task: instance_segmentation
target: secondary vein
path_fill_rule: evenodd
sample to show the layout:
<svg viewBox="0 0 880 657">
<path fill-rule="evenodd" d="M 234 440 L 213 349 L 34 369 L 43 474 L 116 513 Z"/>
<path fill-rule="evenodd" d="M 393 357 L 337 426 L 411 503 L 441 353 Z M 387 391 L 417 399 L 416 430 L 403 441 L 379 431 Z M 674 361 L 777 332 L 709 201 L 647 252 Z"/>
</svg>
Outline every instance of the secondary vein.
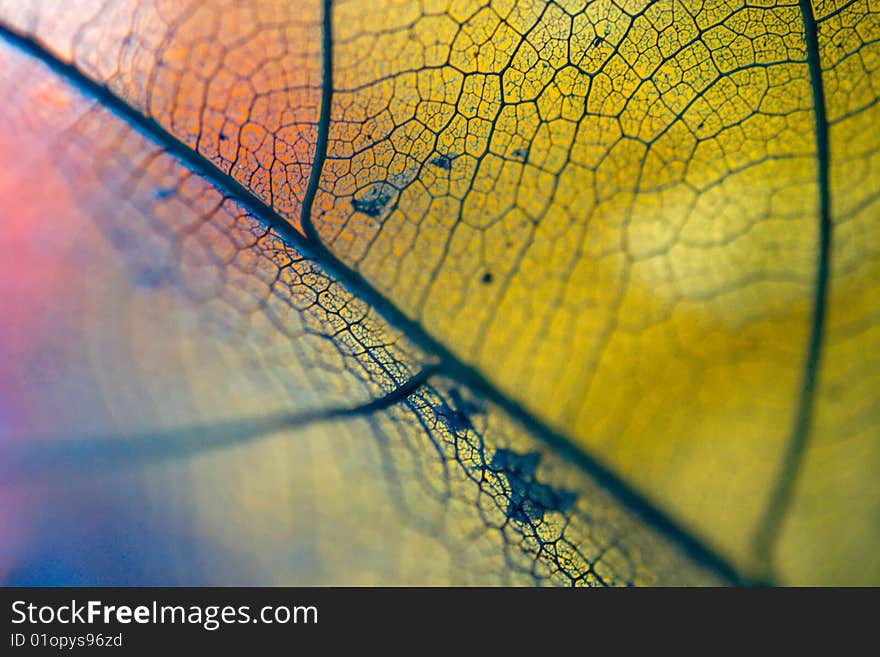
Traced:
<svg viewBox="0 0 880 657">
<path fill-rule="evenodd" d="M 403 402 L 425 384 L 435 371 L 435 366 L 427 366 L 403 383 L 384 395 L 355 406 L 337 406 L 294 413 L 278 413 L 268 416 L 194 425 L 168 431 L 157 430 L 123 438 L 117 435 L 92 436 L 78 439 L 30 439 L 21 447 L 15 447 L 11 440 L 0 449 L 0 483 L 26 480 L 35 475 L 45 474 L 59 468 L 92 472 L 109 467 L 131 467 L 147 462 L 160 461 L 215 451 L 264 439 L 281 431 L 342 419 L 368 416 Z"/>
<path fill-rule="evenodd" d="M 755 534 L 754 548 L 759 568 L 767 575 L 773 575 L 773 550 L 779 535 L 782 523 L 790 508 L 794 491 L 811 433 L 816 393 L 816 385 L 823 345 L 829 284 L 830 257 L 832 242 L 831 204 L 829 178 L 830 157 L 829 148 L 829 128 L 822 72 L 817 23 L 809 0 L 798 0 L 805 31 L 806 52 L 814 105 L 818 195 L 818 240 L 813 305 L 810 332 L 806 349 L 801 386 L 789 439 L 780 465 L 779 472 Z"/>
</svg>

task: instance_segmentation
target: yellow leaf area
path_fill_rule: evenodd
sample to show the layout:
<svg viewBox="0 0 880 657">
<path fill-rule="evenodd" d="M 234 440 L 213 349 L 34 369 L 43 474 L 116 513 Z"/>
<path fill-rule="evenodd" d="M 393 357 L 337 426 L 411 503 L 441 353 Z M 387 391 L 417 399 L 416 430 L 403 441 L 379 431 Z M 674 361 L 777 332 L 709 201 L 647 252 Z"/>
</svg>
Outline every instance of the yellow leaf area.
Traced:
<svg viewBox="0 0 880 657">
<path fill-rule="evenodd" d="M 880 508 L 878 414 L 878 211 L 878 8 L 870 2 L 499 1 L 333 2 L 328 17 L 332 33 L 323 36 L 321 3 L 78 2 L 70 13 L 31 2 L 0 1 L 0 16 L 79 67 L 226 171 L 290 221 L 298 223 L 313 157 L 323 150 L 317 127 L 323 111 L 329 135 L 313 205 L 304 217 L 330 251 L 510 400 L 578 445 L 737 565 L 742 573 L 785 583 L 859 583 L 880 581 Z M 830 208 L 827 297 L 814 395 L 802 404 L 820 274 L 823 196 Z M 765 562 L 755 543 L 779 489 L 791 491 Z M 809 419 L 805 449 L 792 470 L 784 466 L 802 405 Z"/>
<path fill-rule="evenodd" d="M 233 198 L 104 105 L 5 41 L 0 48 L 0 93 L 16 102 L 3 104 L 0 158 L 16 164 L 0 172 L 4 225 L 0 235 L 0 296 L 7 300 L 0 340 L 2 419 L 0 426 L 0 577 L 20 583 L 34 572 L 55 573 L 57 581 L 148 584 L 709 584 L 722 582 L 712 567 L 647 523 L 612 494 L 505 415 L 450 380 L 424 373 L 434 360 L 381 320 L 372 309 Z"/>
<path fill-rule="evenodd" d="M 557 2 L 376 3 L 333 3 L 334 98 L 328 155 L 313 218 L 320 234 L 341 257 L 511 397 L 586 448 L 740 565 L 744 572 L 762 572 L 754 551 L 755 534 L 776 485 L 801 393 L 816 283 L 819 234 L 817 131 L 802 9 L 797 2 Z M 880 188 L 878 85 L 880 18 L 867 2 L 814 6 L 829 124 L 831 201 L 834 230 L 827 323 L 811 434 L 794 496 L 772 553 L 777 581 L 795 583 L 878 582 L 880 526 L 878 407 L 878 195 Z M 388 198 L 374 217 L 362 200 Z"/>
</svg>

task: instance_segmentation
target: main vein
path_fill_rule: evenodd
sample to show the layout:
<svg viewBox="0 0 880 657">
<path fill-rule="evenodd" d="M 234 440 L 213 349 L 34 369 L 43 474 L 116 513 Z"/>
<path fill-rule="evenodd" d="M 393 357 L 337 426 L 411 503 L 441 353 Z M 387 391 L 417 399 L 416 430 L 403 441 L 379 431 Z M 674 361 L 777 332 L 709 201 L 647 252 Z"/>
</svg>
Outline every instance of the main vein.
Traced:
<svg viewBox="0 0 880 657">
<path fill-rule="evenodd" d="M 468 386 L 499 407 L 548 446 L 577 466 L 612 493 L 619 502 L 678 546 L 695 561 L 712 570 L 731 583 L 746 582 L 734 566 L 690 531 L 657 507 L 646 497 L 619 477 L 569 437 L 544 422 L 499 390 L 479 371 L 461 360 L 415 321 L 406 316 L 393 302 L 342 261 L 323 244 L 312 222 L 311 214 L 327 152 L 332 94 L 332 55 L 331 0 L 325 0 L 322 30 L 324 99 L 328 102 L 321 109 L 315 160 L 304 199 L 301 222 L 305 237 L 283 217 L 234 178 L 165 129 L 154 119 L 144 115 L 106 87 L 87 76 L 74 65 L 61 60 L 41 43 L 0 23 L 0 37 L 36 59 L 157 143 L 234 200 L 254 216 L 276 231 L 281 238 L 308 258 L 320 264 L 330 274 L 370 305 L 391 325 L 402 331 L 410 340 L 438 358 L 437 373 L 442 373 Z"/>
<path fill-rule="evenodd" d="M 754 547 L 759 566 L 766 575 L 773 575 L 773 552 L 783 522 L 792 502 L 794 490 L 811 432 L 816 392 L 816 384 L 823 343 L 829 283 L 830 256 L 832 243 L 829 173 L 830 160 L 829 145 L 829 129 L 822 73 L 817 24 L 810 0 L 798 0 L 805 31 L 806 53 L 813 96 L 817 166 L 818 202 L 818 243 L 811 327 L 806 350 L 801 386 L 789 439 L 780 465 L 779 472 L 755 534 Z"/>
</svg>

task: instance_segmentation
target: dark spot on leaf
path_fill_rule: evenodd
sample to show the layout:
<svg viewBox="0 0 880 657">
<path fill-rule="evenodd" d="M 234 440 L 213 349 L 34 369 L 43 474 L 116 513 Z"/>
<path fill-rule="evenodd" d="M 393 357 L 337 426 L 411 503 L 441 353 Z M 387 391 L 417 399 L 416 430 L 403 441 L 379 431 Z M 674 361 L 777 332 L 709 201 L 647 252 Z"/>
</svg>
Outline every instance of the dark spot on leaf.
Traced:
<svg viewBox="0 0 880 657">
<path fill-rule="evenodd" d="M 482 283 L 487 285 L 492 283 L 494 279 L 494 277 L 492 273 L 487 271 L 482 275 L 481 280 Z"/>
<path fill-rule="evenodd" d="M 155 192 L 155 196 L 160 199 L 164 199 L 174 194 L 176 190 L 173 188 L 158 188 Z"/>
<path fill-rule="evenodd" d="M 451 399 L 457 408 L 461 411 L 471 415 L 481 413 L 485 410 L 483 404 L 480 400 L 470 399 L 466 399 L 459 390 L 460 389 L 454 387 L 450 389 L 449 394 Z"/>
<path fill-rule="evenodd" d="M 460 431 L 474 428 L 470 416 L 483 412 L 482 406 L 475 403 L 464 398 L 458 388 L 453 387 L 449 390 L 448 395 L 451 401 L 451 405 L 443 403 L 435 413 L 439 419 L 441 417 L 452 431 Z"/>
<path fill-rule="evenodd" d="M 366 188 L 359 197 L 353 198 L 352 203 L 353 209 L 358 212 L 361 212 L 373 218 L 379 218 L 384 213 L 387 206 L 392 200 L 395 194 L 395 189 L 391 186 L 385 183 L 377 183 Z"/>
<path fill-rule="evenodd" d="M 601 36 L 596 36 L 593 41 L 592 43 L 593 47 L 597 47 L 601 45 L 604 41 L 604 40 Z"/>
<path fill-rule="evenodd" d="M 506 514 L 512 520 L 520 522 L 540 522 L 546 512 L 558 511 L 563 512 L 569 510 L 576 499 L 576 493 L 562 489 L 556 489 L 537 480 L 535 475 L 541 456 L 536 452 L 521 454 L 502 448 L 494 453 L 489 468 L 505 478 L 510 490 L 510 498 Z"/>
<path fill-rule="evenodd" d="M 452 159 L 445 155 L 440 155 L 430 160 L 430 164 L 447 171 L 451 170 L 452 163 Z"/>
<path fill-rule="evenodd" d="M 529 154 L 529 148 L 518 148 L 512 151 L 512 156 L 523 162 L 527 161 Z"/>
</svg>

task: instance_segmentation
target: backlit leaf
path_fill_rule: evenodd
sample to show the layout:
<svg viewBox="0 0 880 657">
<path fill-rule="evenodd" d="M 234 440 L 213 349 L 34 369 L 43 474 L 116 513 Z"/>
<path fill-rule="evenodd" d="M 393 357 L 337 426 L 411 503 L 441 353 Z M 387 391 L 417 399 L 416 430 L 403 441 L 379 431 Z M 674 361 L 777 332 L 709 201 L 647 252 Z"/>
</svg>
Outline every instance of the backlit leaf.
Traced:
<svg viewBox="0 0 880 657">
<path fill-rule="evenodd" d="M 481 509 L 483 486 L 501 485 L 507 501 L 495 505 L 514 529 L 551 516 L 609 537 L 629 566 L 614 582 L 689 579 L 692 566 L 669 567 L 665 541 L 636 520 L 639 547 L 593 526 L 599 509 L 628 514 L 629 501 L 588 503 L 598 484 L 588 475 L 550 480 L 550 460 L 600 463 L 749 576 L 791 583 L 859 583 L 880 578 L 878 514 L 878 228 L 878 14 L 869 2 L 544 2 L 523 0 L 498 2 L 170 3 L 129 0 L 113 3 L 0 2 L 0 17 L 27 36 L 218 168 L 206 181 L 191 159 L 173 164 L 162 138 L 131 145 L 120 117 L 51 110 L 69 90 L 9 103 L 3 112 L 30 126 L 30 137 L 9 137 L 9 151 L 31 152 L 30 138 L 71 154 L 69 163 L 36 159 L 33 172 L 56 167 L 60 191 L 42 208 L 18 171 L 5 174 L 20 194 L 14 239 L 56 240 L 83 264 L 122 259 L 100 274 L 99 307 L 64 291 L 65 305 L 32 291 L 46 281 L 3 272 L 22 308 L 19 345 L 33 344 L 27 317 L 49 322 L 59 362 L 77 364 L 75 344 L 118 344 L 65 373 L 40 401 L 64 416 L 34 413 L 12 425 L 19 435 L 51 434 L 69 423 L 95 435 L 180 432 L 194 424 L 305 415 L 315 435 L 369 434 L 369 445 L 393 452 L 370 480 L 402 496 L 409 485 L 447 486 L 462 515 L 421 530 L 446 556 L 492 524 Z M 527 535 L 513 556 L 504 539 L 472 561 L 452 578 L 489 582 L 542 560 Z M 284 525 L 298 501 L 336 500 L 336 536 L 365 536 L 341 494 L 310 489 L 266 496 L 279 506 L 259 516 Z M 484 451 L 454 463 L 479 492 L 476 499 L 436 466 L 449 460 L 437 431 L 479 436 Z M 435 365 L 445 376 L 386 410 L 368 406 Z M 401 582 L 418 580 L 411 550 L 398 543 L 399 553 L 360 549 L 359 559 L 386 559 Z M 64 215 L 78 206 L 98 233 L 76 243 L 44 217 Z M 282 481 L 320 478 L 358 456 L 326 455 Z M 112 414 L 73 401 L 110 387 Z M 332 426 L 313 416 L 360 405 L 369 409 Z M 256 199 L 254 208 L 227 197 L 223 176 Z M 387 464 L 401 459 L 435 463 L 425 476 Z M 461 405 L 477 408 L 486 427 L 472 428 L 457 415 Z M 332 540 L 319 540 L 314 548 L 335 578 Z M 128 299 L 154 309 L 128 326 Z M 139 373 L 87 384 L 132 362 Z M 386 507 L 377 493 L 358 496 L 373 514 Z M 19 410 L 42 385 L 9 396 Z M 228 470 L 254 482 L 256 467 L 242 463 Z M 403 512 L 381 522 L 415 531 Z M 100 258 L 84 247 L 99 237 L 107 242 Z M 3 79 L 13 89 L 25 76 L 12 67 Z M 409 518 L 432 515 L 421 500 Z M 254 543 L 278 557 L 268 537 Z M 212 487 L 193 482 L 194 499 Z M 24 228 L 46 225 L 47 237 Z M 205 502 L 194 517 L 218 507 Z M 217 541 L 236 541 L 218 528 Z"/>
</svg>

